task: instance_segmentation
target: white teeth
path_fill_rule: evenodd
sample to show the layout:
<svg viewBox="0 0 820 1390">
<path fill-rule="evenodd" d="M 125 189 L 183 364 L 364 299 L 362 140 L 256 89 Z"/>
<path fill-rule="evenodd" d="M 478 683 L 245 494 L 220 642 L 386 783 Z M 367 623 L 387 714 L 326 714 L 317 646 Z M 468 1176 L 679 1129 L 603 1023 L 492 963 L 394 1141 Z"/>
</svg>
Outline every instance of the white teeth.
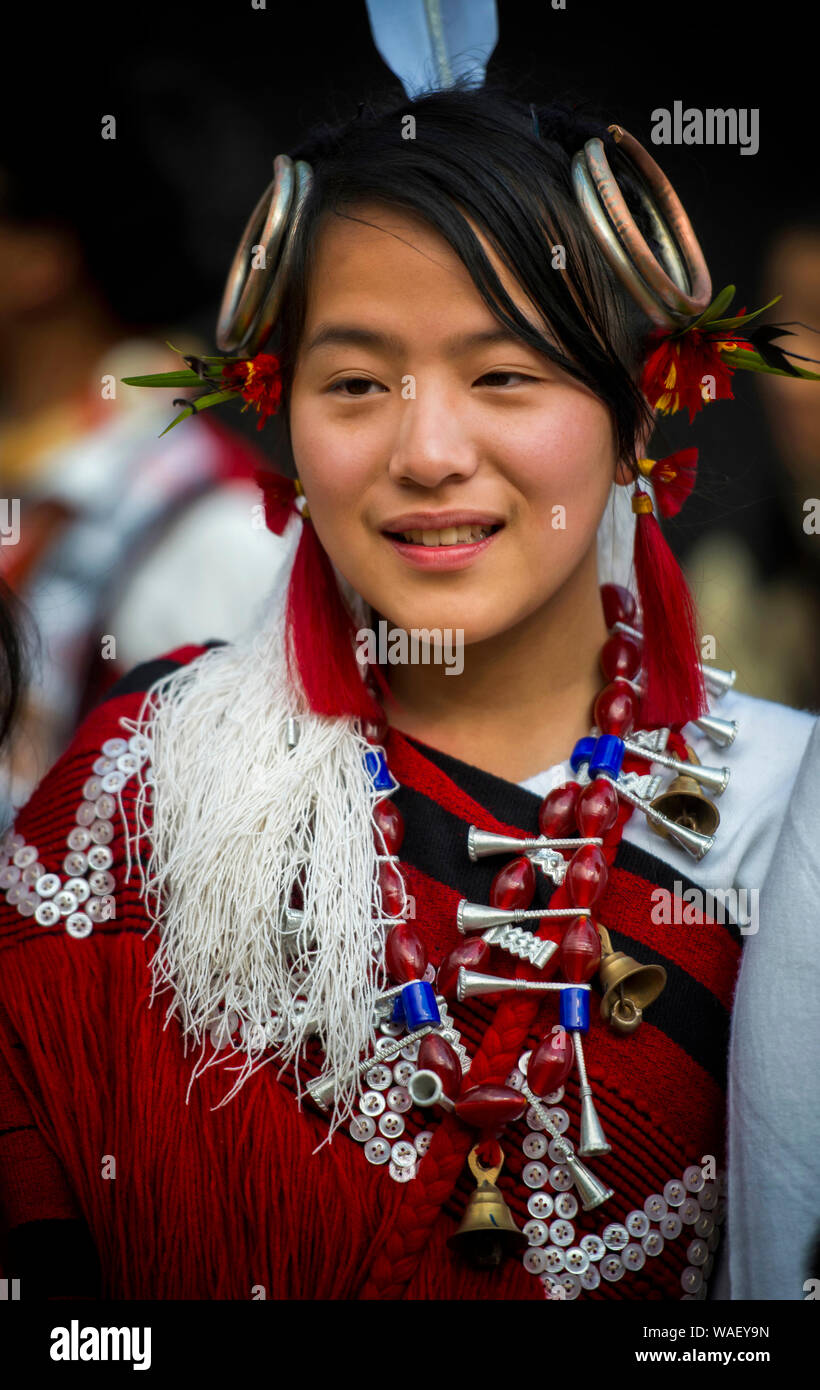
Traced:
<svg viewBox="0 0 820 1390">
<path fill-rule="evenodd" d="M 447 527 L 439 530 L 425 529 L 413 529 L 401 533 L 408 542 L 429 546 L 445 546 L 457 544 L 474 543 L 487 537 L 491 532 L 491 527 L 478 525 L 465 524 L 463 525 Z"/>
</svg>

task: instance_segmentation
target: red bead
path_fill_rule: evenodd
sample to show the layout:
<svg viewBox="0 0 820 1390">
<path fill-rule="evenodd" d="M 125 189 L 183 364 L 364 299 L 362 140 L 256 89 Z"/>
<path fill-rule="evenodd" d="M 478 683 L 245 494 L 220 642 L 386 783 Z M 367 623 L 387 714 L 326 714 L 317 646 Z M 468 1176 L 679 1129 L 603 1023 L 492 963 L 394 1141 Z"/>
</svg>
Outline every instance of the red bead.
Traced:
<svg viewBox="0 0 820 1390">
<path fill-rule="evenodd" d="M 565 884 L 572 906 L 579 907 L 591 907 L 600 899 L 607 886 L 608 870 L 606 860 L 600 847 L 593 845 L 587 845 L 580 848 L 573 856 L 567 869 Z"/>
<path fill-rule="evenodd" d="M 529 1103 L 525 1096 L 509 1087 L 489 1084 L 484 1084 L 469 1088 L 455 1103 L 455 1112 L 464 1122 L 478 1129 L 496 1129 L 519 1118 L 525 1111 Z"/>
<path fill-rule="evenodd" d="M 491 949 L 488 943 L 479 936 L 459 943 L 451 951 L 438 968 L 436 984 L 438 990 L 447 1000 L 455 1001 L 457 997 L 457 986 L 458 972 L 461 967 L 479 972 L 484 971 L 490 959 Z"/>
<path fill-rule="evenodd" d="M 615 824 L 618 813 L 618 797 L 614 787 L 602 778 L 595 778 L 581 793 L 578 803 L 578 826 L 582 837 L 602 837 Z"/>
<path fill-rule="evenodd" d="M 601 944 L 598 932 L 589 918 L 579 918 L 572 922 L 564 935 L 560 949 L 560 962 L 565 979 L 570 983 L 579 984 L 588 982 L 598 969 L 601 957 Z"/>
<path fill-rule="evenodd" d="M 601 586 L 600 592 L 605 620 L 608 628 L 612 629 L 616 622 L 622 622 L 629 626 L 635 626 L 636 602 L 631 592 L 622 586 L 614 584 L 605 584 Z"/>
<path fill-rule="evenodd" d="M 581 788 L 578 783 L 571 781 L 550 791 L 543 800 L 539 812 L 539 827 L 541 835 L 550 838 L 567 838 L 575 829 L 577 803 Z"/>
<path fill-rule="evenodd" d="M 527 1080 L 529 1088 L 538 1098 L 553 1092 L 564 1084 L 570 1073 L 574 1062 L 574 1047 L 572 1038 L 568 1031 L 561 1026 L 557 1026 L 531 1054 L 527 1068 Z"/>
<path fill-rule="evenodd" d="M 428 955 L 422 938 L 417 928 L 407 922 L 402 921 L 393 926 L 388 933 L 385 945 L 385 964 L 391 978 L 395 983 L 400 984 L 423 979 L 428 962 Z"/>
<path fill-rule="evenodd" d="M 525 909 L 529 907 L 535 894 L 536 880 L 534 867 L 529 858 L 522 856 L 509 862 L 494 877 L 490 892 L 490 905 L 497 908 L 512 909 Z"/>
<path fill-rule="evenodd" d="M 398 854 L 404 835 L 404 821 L 400 811 L 390 799 L 386 799 L 373 806 L 373 820 L 383 836 L 386 847 L 385 854 Z M 376 836 L 377 845 L 380 851 L 380 837 Z"/>
<path fill-rule="evenodd" d="M 423 1038 L 420 1045 L 417 1064 L 419 1068 L 433 1071 L 439 1078 L 445 1093 L 452 1101 L 457 1098 L 461 1089 L 463 1073 L 460 1061 L 455 1051 L 448 1041 L 438 1034 L 430 1033 Z"/>
<path fill-rule="evenodd" d="M 594 722 L 603 734 L 625 737 L 634 727 L 637 700 L 628 684 L 612 682 L 604 687 L 597 697 L 593 707 Z"/>
<path fill-rule="evenodd" d="M 405 897 L 402 877 L 396 865 L 388 861 L 382 861 L 379 866 L 379 883 L 381 891 L 383 909 L 386 916 L 396 916 L 401 913 Z"/>
<path fill-rule="evenodd" d="M 619 633 L 610 637 L 603 646 L 600 657 L 601 669 L 609 681 L 613 681 L 617 676 L 630 680 L 634 678 L 639 669 L 641 661 L 641 650 L 636 642 L 624 634 Z"/>
</svg>

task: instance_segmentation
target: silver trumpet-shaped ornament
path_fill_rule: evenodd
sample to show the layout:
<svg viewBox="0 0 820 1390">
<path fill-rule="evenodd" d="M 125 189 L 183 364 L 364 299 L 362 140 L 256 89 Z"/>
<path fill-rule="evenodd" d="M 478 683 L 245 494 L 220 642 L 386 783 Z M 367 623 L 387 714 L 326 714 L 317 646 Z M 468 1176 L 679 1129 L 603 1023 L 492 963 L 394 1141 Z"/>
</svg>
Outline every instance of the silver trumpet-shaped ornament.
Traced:
<svg viewBox="0 0 820 1390">
<path fill-rule="evenodd" d="M 562 1161 L 568 1169 L 579 1196 L 583 1210 L 588 1211 L 600 1206 L 614 1194 L 614 1190 L 603 1183 L 583 1164 L 577 1156 L 570 1141 L 555 1127 L 542 1103 L 525 1082 L 520 1089 L 534 1109 L 540 1122 L 555 1142 L 555 1148 L 562 1150 Z"/>
<path fill-rule="evenodd" d="M 638 809 L 646 816 L 649 823 L 660 830 L 665 837 L 672 840 L 699 862 L 714 845 L 714 837 L 689 828 L 669 819 L 641 797 L 632 793 L 623 781 L 614 779 L 605 773 L 599 773 L 600 777 L 610 782 L 620 797 Z"/>
<path fill-rule="evenodd" d="M 701 717 L 692 722 L 715 744 L 720 747 L 728 747 L 733 743 L 739 728 L 738 721 L 724 719 L 710 714 Z"/>
<path fill-rule="evenodd" d="M 568 862 L 559 851 L 562 849 L 576 849 L 584 845 L 602 845 L 602 840 L 596 836 L 579 839 L 553 839 L 542 837 L 524 839 L 482 830 L 471 824 L 468 833 L 468 853 L 472 862 L 498 853 L 513 853 L 528 856 L 553 883 L 560 886 L 566 877 Z"/>
<path fill-rule="evenodd" d="M 589 909 L 583 907 L 559 909 L 540 908 L 534 909 L 510 909 L 498 908 L 470 902 L 462 898 L 457 909 L 457 926 L 462 935 L 506 924 L 528 920 L 536 920 L 544 917 L 557 919 L 591 915 Z"/>
<path fill-rule="evenodd" d="M 506 978 L 471 971 L 464 967 L 460 967 L 457 979 L 457 998 L 460 1003 L 470 997 L 499 993 L 536 993 L 559 992 L 566 989 L 590 990 L 589 984 L 573 985 L 563 982 L 536 982 L 524 979 Z"/>
<path fill-rule="evenodd" d="M 434 1071 L 419 1068 L 407 1082 L 407 1089 L 413 1102 L 420 1107 L 424 1108 L 438 1105 L 447 1112 L 454 1111 L 454 1102 L 447 1096 L 439 1077 Z"/>
<path fill-rule="evenodd" d="M 702 670 L 706 687 L 715 698 L 719 698 L 735 685 L 737 677 L 737 670 L 726 670 L 701 664 Z"/>
<path fill-rule="evenodd" d="M 579 1030 L 570 1030 L 573 1039 L 578 1070 L 581 1102 L 581 1141 L 578 1151 L 582 1157 L 591 1157 L 610 1152 L 611 1148 L 606 1138 L 592 1098 L 592 1093 L 587 1074 L 582 1043 L 582 1036 Z"/>
<path fill-rule="evenodd" d="M 568 849 L 574 851 L 585 845 L 603 845 L 601 837 L 571 838 L 557 838 L 539 837 L 523 839 L 482 830 L 471 824 L 468 833 L 468 852 L 470 860 L 474 862 L 482 858 L 500 853 L 514 853 L 530 856 L 549 849 Z"/>
<path fill-rule="evenodd" d="M 718 796 L 724 791 L 730 778 L 730 771 L 728 767 L 716 768 L 681 760 L 673 755 L 660 751 L 649 751 L 643 743 L 634 741 L 628 736 L 623 739 L 625 751 L 638 756 L 649 758 L 655 763 L 680 773 L 684 773 Z"/>
<path fill-rule="evenodd" d="M 318 1078 L 308 1084 L 306 1090 L 313 1101 L 323 1110 L 329 1109 L 336 1091 L 343 1085 L 383 1062 L 394 1060 L 400 1054 L 401 1049 L 421 1039 L 435 1027 L 431 1023 L 425 1025 L 396 1039 L 387 1039 L 380 1053 L 363 1059 L 343 1078 L 334 1072 L 324 1079 Z"/>
</svg>

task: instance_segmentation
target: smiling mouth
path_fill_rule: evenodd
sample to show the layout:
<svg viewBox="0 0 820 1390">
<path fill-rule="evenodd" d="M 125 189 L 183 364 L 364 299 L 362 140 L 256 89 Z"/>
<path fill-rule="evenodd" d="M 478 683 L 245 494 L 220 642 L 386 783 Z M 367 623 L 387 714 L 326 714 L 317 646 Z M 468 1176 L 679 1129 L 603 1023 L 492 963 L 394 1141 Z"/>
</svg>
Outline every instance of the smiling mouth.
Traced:
<svg viewBox="0 0 820 1390">
<path fill-rule="evenodd" d="M 501 524 L 489 526 L 464 524 L 466 525 L 452 526 L 436 530 L 419 529 L 397 532 L 384 532 L 388 537 L 399 542 L 426 547 L 441 547 L 479 543 L 501 529 Z"/>
</svg>

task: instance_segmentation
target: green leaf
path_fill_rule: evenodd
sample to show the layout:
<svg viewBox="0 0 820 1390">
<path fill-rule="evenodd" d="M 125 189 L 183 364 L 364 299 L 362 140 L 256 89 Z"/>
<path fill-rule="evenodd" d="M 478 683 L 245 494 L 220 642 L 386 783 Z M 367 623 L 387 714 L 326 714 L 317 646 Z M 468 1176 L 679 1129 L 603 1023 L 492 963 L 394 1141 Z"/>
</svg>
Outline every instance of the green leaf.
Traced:
<svg viewBox="0 0 820 1390">
<path fill-rule="evenodd" d="M 194 404 L 197 412 L 232 398 L 236 397 L 238 393 L 233 389 L 223 389 L 197 398 Z"/>
<path fill-rule="evenodd" d="M 178 415 L 160 434 L 160 438 L 182 420 L 229 399 L 236 397 L 237 393 L 233 390 L 223 390 L 199 397 L 189 406 L 182 409 Z"/>
<path fill-rule="evenodd" d="M 202 382 L 202 378 L 195 372 L 188 369 L 145 376 L 122 378 L 121 382 L 130 386 L 145 387 L 164 387 L 171 388 L 195 385 Z"/>
<path fill-rule="evenodd" d="M 736 294 L 736 286 L 730 285 L 724 288 L 700 316 L 691 324 L 690 328 L 698 328 L 711 321 L 728 308 Z"/>
<path fill-rule="evenodd" d="M 709 331 L 718 330 L 731 331 L 750 322 L 761 314 L 765 312 L 780 300 L 783 296 L 779 295 L 767 304 L 751 313 L 721 320 L 712 321 L 709 326 Z"/>
<path fill-rule="evenodd" d="M 769 374 L 790 377 L 793 373 L 786 372 L 781 369 L 770 367 L 757 352 L 741 349 L 734 352 L 720 354 L 723 361 L 735 368 L 765 374 Z M 804 369 L 795 368 L 801 378 L 809 380 L 820 380 L 820 375 Z"/>
<path fill-rule="evenodd" d="M 193 408 L 189 407 L 181 411 L 160 434 L 158 437 L 161 438 L 182 420 L 187 418 L 195 413 Z"/>
</svg>

